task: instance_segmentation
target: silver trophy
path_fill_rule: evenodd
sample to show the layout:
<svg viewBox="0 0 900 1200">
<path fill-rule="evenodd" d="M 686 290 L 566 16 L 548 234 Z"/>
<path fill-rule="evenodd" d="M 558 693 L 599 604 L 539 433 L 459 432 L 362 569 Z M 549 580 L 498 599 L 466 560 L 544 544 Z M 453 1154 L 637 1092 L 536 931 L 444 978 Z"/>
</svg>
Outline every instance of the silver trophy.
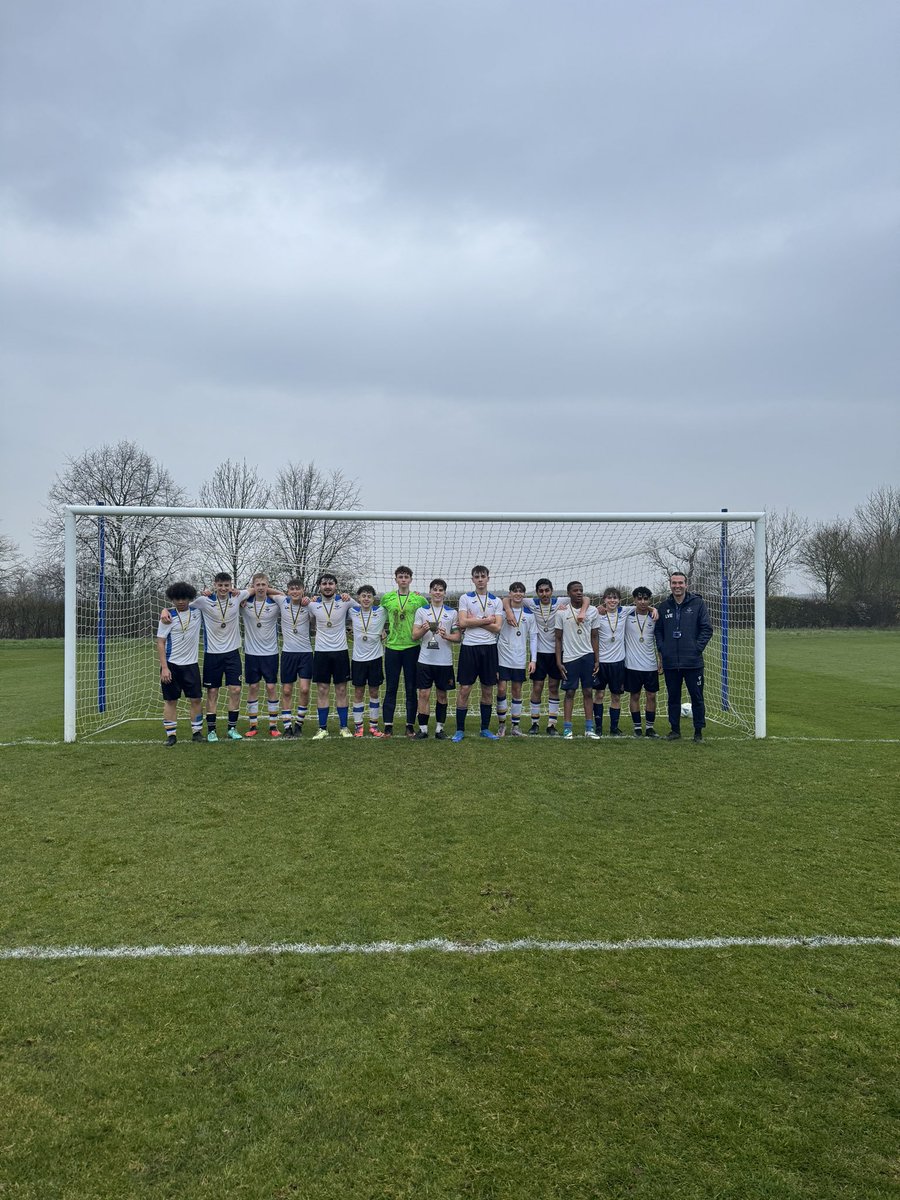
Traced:
<svg viewBox="0 0 900 1200">
<path fill-rule="evenodd" d="M 438 622 L 434 620 L 428 621 L 428 627 L 431 632 L 431 635 L 426 644 L 428 649 L 433 650 L 437 649 L 439 645 L 437 637 L 435 635 L 438 628 Z"/>
</svg>

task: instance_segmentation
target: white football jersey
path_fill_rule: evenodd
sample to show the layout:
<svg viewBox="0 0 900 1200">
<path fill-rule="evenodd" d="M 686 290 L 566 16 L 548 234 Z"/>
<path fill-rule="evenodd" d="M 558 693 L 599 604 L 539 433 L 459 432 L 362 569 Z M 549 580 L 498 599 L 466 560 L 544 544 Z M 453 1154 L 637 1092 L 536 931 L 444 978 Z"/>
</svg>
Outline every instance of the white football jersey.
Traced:
<svg viewBox="0 0 900 1200">
<path fill-rule="evenodd" d="M 279 606 L 273 598 L 268 596 L 260 601 L 254 592 L 242 607 L 245 653 L 256 656 L 269 656 L 278 654 L 278 628 Z"/>
<path fill-rule="evenodd" d="M 459 600 L 459 613 L 465 612 L 476 618 L 500 616 L 505 619 L 501 600 L 492 593 L 486 592 L 483 597 L 473 590 L 462 595 Z M 491 645 L 496 643 L 498 635 L 487 628 L 480 626 L 463 630 L 463 642 L 468 645 Z"/>
<path fill-rule="evenodd" d="M 278 606 L 281 625 L 282 643 L 283 651 L 291 653 L 311 652 L 312 648 L 310 637 L 310 620 L 308 607 L 301 604 L 294 604 L 288 595 L 278 599 Z"/>
<path fill-rule="evenodd" d="M 310 621 L 315 623 L 316 651 L 339 651 L 348 649 L 346 626 L 347 615 L 352 606 L 352 602 L 341 600 L 340 596 L 336 595 L 328 600 L 318 597 L 311 601 L 307 609 Z"/>
<path fill-rule="evenodd" d="M 499 665 L 509 668 L 524 669 L 529 661 L 526 651 L 526 639 L 531 662 L 535 662 L 538 649 L 535 618 L 530 606 L 524 605 L 519 608 L 511 607 L 511 611 L 517 622 L 515 627 L 509 624 L 505 614 L 498 638 L 498 657 Z"/>
<path fill-rule="evenodd" d="M 193 603 L 203 615 L 204 626 L 205 650 L 209 653 L 225 653 L 240 649 L 241 641 L 239 621 L 240 603 L 253 593 L 245 589 L 222 600 L 216 595 L 208 596 L 198 595 Z"/>
<path fill-rule="evenodd" d="M 591 638 L 591 631 L 597 627 L 598 619 L 598 610 L 592 605 L 588 605 L 583 622 L 579 623 L 576 619 L 578 611 L 570 606 L 558 607 L 555 619 L 555 629 L 562 629 L 562 658 L 564 663 L 569 662 L 593 653 Z"/>
<path fill-rule="evenodd" d="M 625 658 L 625 631 L 627 615 L 632 611 L 630 606 L 619 606 L 615 612 L 609 613 L 603 608 L 598 609 L 598 624 L 600 643 L 599 662 L 619 662 Z"/>
<path fill-rule="evenodd" d="M 349 614 L 349 622 L 353 638 L 352 657 L 353 661 L 362 662 L 377 660 L 382 654 L 381 634 L 385 626 L 387 615 L 386 611 L 379 605 L 374 605 L 366 612 L 358 605 L 352 605 Z"/>
<path fill-rule="evenodd" d="M 548 603 L 543 603 L 536 597 L 528 603 L 534 613 L 536 630 L 538 652 L 555 654 L 555 632 L 556 626 L 555 619 L 557 611 L 565 609 L 568 605 L 567 601 L 552 597 Z"/>
<path fill-rule="evenodd" d="M 627 669 L 639 671 L 657 671 L 658 664 L 654 632 L 656 624 L 648 612 L 645 616 L 641 616 L 632 608 L 625 621 L 625 660 Z"/>
<path fill-rule="evenodd" d="M 171 624 L 165 624 L 160 620 L 156 638 L 166 638 L 166 660 L 175 665 L 189 665 L 198 663 L 199 655 L 199 639 L 203 623 L 203 619 L 199 609 L 191 605 L 185 612 L 179 612 L 174 606 L 168 610 L 172 618 Z"/>
<path fill-rule="evenodd" d="M 453 661 L 452 643 L 429 631 L 425 633 L 420 642 L 419 662 L 426 665 L 451 666 Z M 433 620 L 437 621 L 442 629 L 448 634 L 458 629 L 457 612 L 444 606 L 437 610 L 429 606 L 419 608 L 415 613 L 414 626 L 426 625 Z M 429 649 L 428 644 L 433 636 L 437 642 L 437 647 Z"/>
</svg>

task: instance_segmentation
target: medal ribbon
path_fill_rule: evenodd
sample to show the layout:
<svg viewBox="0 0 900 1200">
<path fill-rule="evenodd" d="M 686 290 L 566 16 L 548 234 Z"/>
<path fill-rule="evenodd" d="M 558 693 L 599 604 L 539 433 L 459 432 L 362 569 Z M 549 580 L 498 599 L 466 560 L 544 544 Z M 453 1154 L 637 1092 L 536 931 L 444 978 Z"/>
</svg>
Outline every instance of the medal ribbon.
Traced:
<svg viewBox="0 0 900 1200">
<path fill-rule="evenodd" d="M 392 621 L 395 633 L 401 634 L 405 621 L 405 615 L 412 593 L 408 593 L 403 597 L 398 590 L 396 593 L 398 611 L 392 615 Z"/>
</svg>

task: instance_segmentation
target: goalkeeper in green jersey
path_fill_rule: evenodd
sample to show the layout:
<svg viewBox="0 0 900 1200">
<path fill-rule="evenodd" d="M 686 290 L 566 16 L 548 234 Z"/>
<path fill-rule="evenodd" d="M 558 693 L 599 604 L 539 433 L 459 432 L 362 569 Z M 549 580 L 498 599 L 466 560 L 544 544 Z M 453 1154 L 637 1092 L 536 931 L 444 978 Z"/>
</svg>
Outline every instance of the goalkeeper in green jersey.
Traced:
<svg viewBox="0 0 900 1200">
<path fill-rule="evenodd" d="M 409 567 L 401 565 L 393 572 L 397 588 L 382 595 L 381 604 L 387 616 L 387 635 L 384 660 L 385 674 L 385 690 L 383 706 L 384 737 L 393 737 L 393 721 L 401 672 L 404 678 L 406 713 L 406 735 L 411 738 L 415 736 L 415 721 L 417 709 L 416 675 L 420 646 L 411 636 L 416 611 L 427 604 L 427 598 L 411 590 L 412 571 Z"/>
</svg>

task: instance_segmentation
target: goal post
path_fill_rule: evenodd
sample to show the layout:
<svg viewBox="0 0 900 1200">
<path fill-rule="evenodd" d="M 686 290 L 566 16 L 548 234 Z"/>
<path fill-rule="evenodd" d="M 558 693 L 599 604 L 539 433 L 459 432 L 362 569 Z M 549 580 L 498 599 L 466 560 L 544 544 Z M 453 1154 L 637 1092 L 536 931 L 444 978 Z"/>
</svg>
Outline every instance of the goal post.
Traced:
<svg viewBox="0 0 900 1200">
<path fill-rule="evenodd" d="M 278 585 L 302 569 L 312 586 L 319 570 L 333 569 L 348 590 L 370 582 L 379 593 L 393 588 L 393 570 L 402 562 L 414 570 L 413 588 L 425 594 L 432 575 L 446 579 L 451 596 L 469 588 L 472 565 L 485 562 L 491 572 L 490 588 L 503 595 L 513 580 L 523 580 L 530 595 L 537 577 L 550 577 L 559 596 L 570 579 L 579 579 L 594 598 L 608 585 L 620 588 L 627 605 L 632 587 L 647 584 L 658 598 L 666 593 L 668 570 L 685 570 L 691 590 L 705 596 L 716 632 L 705 659 L 707 720 L 757 738 L 766 736 L 765 645 L 765 516 L 764 512 L 544 513 L 294 510 L 74 505 L 65 510 L 65 740 L 69 742 L 128 721 L 158 720 L 161 706 L 154 634 L 166 584 L 178 578 L 209 584 L 213 570 L 229 567 L 217 556 L 211 532 L 224 522 L 260 522 L 273 536 L 258 543 L 246 575 L 263 568 Z"/>
</svg>

